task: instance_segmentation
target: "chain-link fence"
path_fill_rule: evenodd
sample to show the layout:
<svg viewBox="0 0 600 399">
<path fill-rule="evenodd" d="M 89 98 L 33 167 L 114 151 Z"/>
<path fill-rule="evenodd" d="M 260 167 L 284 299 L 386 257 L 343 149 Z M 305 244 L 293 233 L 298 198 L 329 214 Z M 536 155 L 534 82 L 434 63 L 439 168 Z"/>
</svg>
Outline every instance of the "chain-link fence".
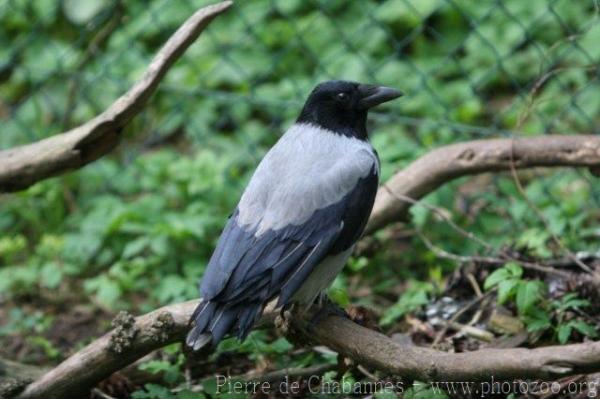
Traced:
<svg viewBox="0 0 600 399">
<path fill-rule="evenodd" d="M 239 126 L 255 109 L 267 109 L 268 120 L 284 120 L 292 116 L 309 89 L 320 80 L 338 78 L 375 81 L 400 87 L 409 94 L 406 100 L 386 116 L 409 128 L 447 128 L 454 132 L 478 135 L 516 131 L 532 134 L 596 132 L 600 107 L 598 77 L 600 30 L 597 4 L 593 1 L 544 0 L 471 2 L 450 0 L 338 1 L 260 1 L 240 2 L 194 46 L 174 70 L 144 118 L 144 129 L 164 133 L 181 124 L 197 136 L 208 129 L 227 129 L 226 116 Z M 134 81 L 165 38 L 204 1 L 119 2 L 107 0 L 63 1 L 27 1 L 5 0 L 0 7 L 2 21 L 1 48 L 2 116 L 6 123 L 2 147 L 40 138 L 80 123 L 104 108 Z M 198 115 L 205 103 L 220 110 L 211 118 Z M 249 112 L 222 111 L 242 102 Z"/>
<path fill-rule="evenodd" d="M 512 0 L 480 1 L 446 0 L 332 1 L 318 0 L 254 0 L 237 2 L 230 12 L 216 20 L 172 69 L 145 111 L 128 127 L 123 166 L 145 149 L 184 137 L 191 147 L 203 145 L 215 136 L 238 139 L 240 150 L 257 160 L 297 114 L 305 96 L 317 82 L 328 79 L 347 79 L 384 84 L 402 89 L 408 95 L 372 116 L 375 145 L 381 153 L 385 176 L 434 146 L 475 138 L 548 134 L 598 133 L 600 117 L 600 3 L 590 0 Z M 0 148 L 5 148 L 43 138 L 80 124 L 105 108 L 137 79 L 159 47 L 184 19 L 207 1 L 181 0 L 130 1 L 98 0 L 3 0 L 0 6 Z M 542 204 L 562 204 L 569 193 L 585 198 L 576 209 L 597 209 L 600 205 L 600 190 L 588 172 L 545 174 L 541 182 L 527 187 Z M 493 235 L 537 224 L 535 219 L 525 222 L 525 209 L 494 211 L 495 218 L 483 219 L 483 230 Z M 515 193 L 497 181 L 480 191 L 493 190 L 468 197 L 469 210 L 482 202 L 491 207 L 488 195 L 507 196 L 504 205 L 510 209 Z M 456 192 L 441 193 L 438 201 L 452 207 Z M 561 208 L 547 207 L 548 212 L 572 212 Z M 107 180 L 118 171 L 107 169 Z M 568 186 L 575 181 L 583 188 Z"/>
</svg>

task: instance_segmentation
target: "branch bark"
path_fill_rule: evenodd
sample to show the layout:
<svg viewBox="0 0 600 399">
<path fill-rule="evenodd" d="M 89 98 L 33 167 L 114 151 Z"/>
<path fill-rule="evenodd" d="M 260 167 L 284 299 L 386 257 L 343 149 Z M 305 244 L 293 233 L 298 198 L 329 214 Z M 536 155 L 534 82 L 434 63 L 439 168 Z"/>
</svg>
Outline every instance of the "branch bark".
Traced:
<svg viewBox="0 0 600 399">
<path fill-rule="evenodd" d="M 28 386 L 18 398 L 52 398 L 83 397 L 95 385 L 115 372 L 134 362 L 145 355 L 159 348 L 183 339 L 188 328 L 188 322 L 198 301 L 191 301 L 158 309 L 135 319 L 131 316 L 123 314 L 117 317 L 113 323 L 115 329 L 106 334 L 75 354 Z"/>
<path fill-rule="evenodd" d="M 310 328 L 309 334 L 306 320 L 294 320 L 294 332 L 301 334 L 308 340 L 317 342 L 361 363 L 394 375 L 424 381 L 486 381 L 492 377 L 496 380 L 536 378 L 551 379 L 573 374 L 596 372 L 600 370 L 600 341 L 561 346 L 553 346 L 534 349 L 486 349 L 462 353 L 449 353 L 426 348 L 399 344 L 383 334 L 365 328 L 347 319 L 336 316 L 328 316 Z M 191 301 L 164 307 L 134 319 L 130 316 L 117 318 L 117 328 L 92 343 L 28 386 L 18 399 L 78 397 L 88 391 L 98 382 L 150 352 L 166 345 L 183 340 L 188 328 L 188 322 L 199 301 Z M 278 311 L 267 310 L 261 320 L 263 324 L 271 323 Z"/>
<path fill-rule="evenodd" d="M 9 397 L 16 395 L 21 390 L 29 384 L 42 376 L 48 369 L 14 362 L 7 359 L 0 358 L 0 398 Z"/>
<path fill-rule="evenodd" d="M 136 115 L 140 112 L 168 70 L 214 18 L 228 9 L 232 4 L 230 0 L 202 8 L 192 15 L 169 39 L 155 56 L 141 79 L 102 113 L 86 123 L 68 131 L 34 143 L 6 150 L 0 151 L 0 192 L 9 192 L 22 190 L 41 180 L 60 174 L 72 169 L 80 168 L 106 154 L 116 147 L 120 141 L 122 128 Z"/>
<path fill-rule="evenodd" d="M 391 193 L 419 200 L 446 183 L 460 177 L 487 172 L 510 171 L 512 161 L 517 169 L 537 167 L 589 167 L 595 175 L 600 169 L 600 136 L 586 135 L 552 135 L 527 138 L 480 140 L 472 141 L 442 147 L 434 150 L 419 158 L 404 169 L 395 174 L 386 184 L 392 193 L 383 188 L 379 189 L 371 216 L 366 229 L 366 234 L 372 233 L 392 222 L 403 219 L 411 205 L 409 202 L 401 201 Z"/>
<path fill-rule="evenodd" d="M 600 369 L 600 342 L 592 342 L 559 346 L 551 346 L 533 349 L 518 348 L 510 349 L 485 349 L 461 353 L 449 353 L 422 347 L 404 345 L 395 342 L 385 335 L 362 327 L 348 319 L 333 316 L 322 320 L 310 333 L 309 337 L 341 354 L 361 363 L 392 374 L 420 381 L 489 381 L 493 375 L 494 380 L 525 379 L 529 378 L 552 379 L 573 374 L 596 372 Z M 306 326 L 301 326 L 301 331 L 306 331 Z"/>
</svg>

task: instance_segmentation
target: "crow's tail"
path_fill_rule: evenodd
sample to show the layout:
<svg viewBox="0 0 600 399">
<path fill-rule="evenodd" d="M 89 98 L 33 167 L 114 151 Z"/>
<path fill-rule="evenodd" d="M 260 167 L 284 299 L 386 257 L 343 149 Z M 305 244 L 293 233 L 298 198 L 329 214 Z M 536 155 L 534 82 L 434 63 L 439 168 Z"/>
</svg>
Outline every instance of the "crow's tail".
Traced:
<svg viewBox="0 0 600 399">
<path fill-rule="evenodd" d="M 196 350 L 198 350 L 209 343 L 215 346 L 229 333 L 235 333 L 240 340 L 244 340 L 250 331 L 256 320 L 262 312 L 262 304 L 259 302 L 251 302 L 232 305 L 210 301 L 202 301 L 195 310 L 190 321 L 194 324 L 189 332 L 186 339 L 186 344 Z"/>
</svg>

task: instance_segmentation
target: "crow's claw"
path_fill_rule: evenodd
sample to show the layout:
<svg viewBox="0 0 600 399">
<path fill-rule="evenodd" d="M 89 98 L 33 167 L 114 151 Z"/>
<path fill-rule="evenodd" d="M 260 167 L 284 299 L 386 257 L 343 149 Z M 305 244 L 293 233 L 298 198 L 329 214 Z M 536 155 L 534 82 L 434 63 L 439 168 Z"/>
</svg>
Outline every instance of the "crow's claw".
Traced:
<svg viewBox="0 0 600 399">
<path fill-rule="evenodd" d="M 321 295 L 317 300 L 317 307 L 315 312 L 312 316 L 307 325 L 307 329 L 310 331 L 312 329 L 321 321 L 328 316 L 333 315 L 346 318 L 350 318 L 346 311 L 336 304 L 329 299 L 326 295 Z"/>
<path fill-rule="evenodd" d="M 275 327 L 279 334 L 286 336 L 289 332 L 291 327 L 291 323 L 293 315 L 294 306 L 293 304 L 289 306 L 284 306 L 276 317 L 274 321 Z"/>
</svg>

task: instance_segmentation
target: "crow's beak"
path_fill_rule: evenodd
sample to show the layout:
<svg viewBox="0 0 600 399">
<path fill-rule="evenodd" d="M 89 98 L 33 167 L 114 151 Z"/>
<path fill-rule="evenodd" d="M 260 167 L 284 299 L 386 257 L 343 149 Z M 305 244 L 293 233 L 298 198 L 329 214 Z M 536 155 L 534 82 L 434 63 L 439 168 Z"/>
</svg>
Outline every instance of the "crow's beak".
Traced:
<svg viewBox="0 0 600 399">
<path fill-rule="evenodd" d="M 383 103 L 397 98 L 402 96 L 404 94 L 400 91 L 392 88 L 382 86 L 368 85 L 363 84 L 358 87 L 360 98 L 358 104 L 359 108 L 364 109 L 368 109 Z"/>
</svg>

